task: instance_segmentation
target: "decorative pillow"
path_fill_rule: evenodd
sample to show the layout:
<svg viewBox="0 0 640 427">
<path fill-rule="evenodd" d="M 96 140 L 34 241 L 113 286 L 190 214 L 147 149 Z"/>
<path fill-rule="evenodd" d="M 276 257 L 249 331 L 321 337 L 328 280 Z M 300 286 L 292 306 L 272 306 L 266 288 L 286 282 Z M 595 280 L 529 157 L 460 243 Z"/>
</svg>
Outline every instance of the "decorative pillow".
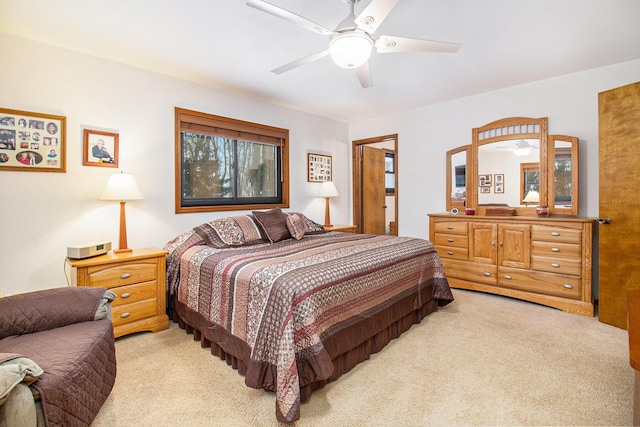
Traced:
<svg viewBox="0 0 640 427">
<path fill-rule="evenodd" d="M 288 229 L 286 221 L 287 217 L 287 214 L 283 213 L 280 208 L 277 208 L 266 211 L 254 211 L 252 212 L 255 219 L 262 229 L 264 233 L 271 243 L 291 238 L 291 234 Z"/>
<path fill-rule="evenodd" d="M 293 215 L 294 214 L 298 215 L 302 218 L 305 223 L 307 227 L 307 231 L 305 231 L 305 234 L 318 234 L 327 232 L 322 225 L 319 224 L 313 221 L 307 217 L 303 214 L 298 212 L 291 212 L 287 214 L 289 215 Z"/>
<path fill-rule="evenodd" d="M 308 230 L 308 227 L 301 214 L 293 213 L 287 216 L 286 221 L 287 228 L 293 238 L 297 240 L 300 240 Z"/>
<path fill-rule="evenodd" d="M 227 217 L 214 220 L 196 227 L 193 230 L 204 240 L 205 244 L 212 247 L 221 248 L 251 245 L 263 243 L 263 241 L 260 230 L 250 215 Z"/>
</svg>

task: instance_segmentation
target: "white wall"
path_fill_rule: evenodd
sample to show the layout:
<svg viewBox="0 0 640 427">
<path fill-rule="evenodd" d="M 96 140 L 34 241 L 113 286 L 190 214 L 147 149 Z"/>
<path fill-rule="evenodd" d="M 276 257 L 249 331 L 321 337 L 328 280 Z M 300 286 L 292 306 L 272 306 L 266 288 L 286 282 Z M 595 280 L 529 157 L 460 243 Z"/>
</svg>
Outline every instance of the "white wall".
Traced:
<svg viewBox="0 0 640 427">
<path fill-rule="evenodd" d="M 424 107 L 392 116 L 368 120 L 350 124 L 350 140 L 356 140 L 394 133 L 399 135 L 397 156 L 399 161 L 398 182 L 399 211 L 398 220 L 399 234 L 428 238 L 428 213 L 444 212 L 446 207 L 445 162 L 446 151 L 461 145 L 471 144 L 472 129 L 501 118 L 516 116 L 533 117 L 548 117 L 549 134 L 577 135 L 580 139 L 580 215 L 588 217 L 598 217 L 598 93 L 640 80 L 640 59 L 629 62 L 573 74 Z"/>
<path fill-rule="evenodd" d="M 341 196 L 331 201 L 332 218 L 337 225 L 350 223 L 349 171 L 350 167 L 348 128 L 347 124 L 254 100 L 247 97 L 205 87 L 151 72 L 11 36 L 0 34 L 0 108 L 21 110 L 65 116 L 67 120 L 67 173 L 0 171 L 0 291 L 6 294 L 67 285 L 63 267 L 67 245 L 106 240 L 118 245 L 119 204 L 97 200 L 110 173 L 122 170 L 134 175 L 145 199 L 126 203 L 129 247 L 161 247 L 172 237 L 212 218 L 229 215 L 231 213 L 189 214 L 175 215 L 174 210 L 174 110 L 175 106 L 290 129 L 290 210 L 301 211 L 320 223 L 324 222 L 324 200 L 316 198 L 319 184 L 307 182 L 306 173 L 307 152 L 333 155 L 334 180 Z M 119 169 L 82 166 L 84 127 L 119 133 Z"/>
</svg>

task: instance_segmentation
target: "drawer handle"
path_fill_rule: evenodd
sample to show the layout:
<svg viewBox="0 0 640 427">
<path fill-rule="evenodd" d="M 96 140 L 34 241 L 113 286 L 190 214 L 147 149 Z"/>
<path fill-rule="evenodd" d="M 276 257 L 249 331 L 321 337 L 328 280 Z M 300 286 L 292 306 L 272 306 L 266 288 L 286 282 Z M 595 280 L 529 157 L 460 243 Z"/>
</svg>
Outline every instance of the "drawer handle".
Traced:
<svg viewBox="0 0 640 427">
<path fill-rule="evenodd" d="M 489 272 L 485 272 L 483 273 L 485 277 L 486 275 L 488 278 L 491 274 Z"/>
<path fill-rule="evenodd" d="M 558 232 L 552 232 L 551 235 L 554 236 L 560 236 L 560 233 Z"/>
<path fill-rule="evenodd" d="M 452 242 L 455 240 L 451 239 L 447 239 L 448 242 Z"/>
<path fill-rule="evenodd" d="M 555 268 L 559 268 L 560 266 L 560 264 L 554 263 L 552 263 L 551 266 Z"/>
<path fill-rule="evenodd" d="M 564 284 L 564 286 L 563 284 L 564 288 L 569 289 L 573 289 L 573 286 L 569 284 Z"/>
<path fill-rule="evenodd" d="M 131 275 L 129 273 L 125 273 L 121 275 L 120 278 L 122 279 L 126 279 L 130 277 Z"/>
<path fill-rule="evenodd" d="M 126 313 L 122 313 L 120 317 L 122 318 L 126 318 L 130 316 L 130 313 L 128 312 L 124 312 Z"/>
<path fill-rule="evenodd" d="M 127 298 L 131 296 L 131 294 L 127 292 L 128 293 L 123 293 L 121 296 L 121 298 Z"/>
<path fill-rule="evenodd" d="M 453 252 L 452 251 L 448 251 L 447 254 L 449 255 L 453 255 Z"/>
<path fill-rule="evenodd" d="M 508 280 L 511 280 L 512 278 L 512 277 L 508 275 L 504 275 L 504 278 Z"/>
<path fill-rule="evenodd" d="M 451 230 L 455 227 L 452 226 L 447 226 L 447 229 Z"/>
<path fill-rule="evenodd" d="M 559 248 L 555 248 L 555 247 L 550 250 L 553 252 L 560 252 L 560 249 Z"/>
</svg>

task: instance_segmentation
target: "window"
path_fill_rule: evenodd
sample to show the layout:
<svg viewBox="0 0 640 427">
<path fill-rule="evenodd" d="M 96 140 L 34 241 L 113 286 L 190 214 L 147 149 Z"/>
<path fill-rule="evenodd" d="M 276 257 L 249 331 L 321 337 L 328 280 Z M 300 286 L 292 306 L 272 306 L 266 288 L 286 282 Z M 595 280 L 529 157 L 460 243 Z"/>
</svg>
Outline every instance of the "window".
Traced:
<svg viewBox="0 0 640 427">
<path fill-rule="evenodd" d="M 176 152 L 176 213 L 261 209 L 279 207 L 288 207 L 288 130 L 226 118 L 188 110 L 176 108 L 175 148 Z"/>
<path fill-rule="evenodd" d="M 540 202 L 539 198 L 540 186 L 540 176 L 539 163 L 520 163 L 521 174 L 520 199 L 522 204 L 527 205 L 531 203 L 536 205 Z"/>
</svg>

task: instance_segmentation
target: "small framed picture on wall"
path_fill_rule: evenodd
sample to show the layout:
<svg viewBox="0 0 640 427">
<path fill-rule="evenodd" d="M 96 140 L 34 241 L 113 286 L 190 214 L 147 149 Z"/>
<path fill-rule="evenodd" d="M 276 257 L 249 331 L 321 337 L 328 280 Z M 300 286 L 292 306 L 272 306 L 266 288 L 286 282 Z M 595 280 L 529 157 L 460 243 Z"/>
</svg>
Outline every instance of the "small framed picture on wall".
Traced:
<svg viewBox="0 0 640 427">
<path fill-rule="evenodd" d="M 118 134 L 109 132 L 88 129 L 84 129 L 84 149 L 83 166 L 90 166 L 118 168 Z"/>
<path fill-rule="evenodd" d="M 308 182 L 319 182 L 332 181 L 332 156 L 312 153 L 308 153 Z"/>
<path fill-rule="evenodd" d="M 498 194 L 504 193 L 504 174 L 494 174 L 494 185 L 495 187 L 494 192 Z"/>
</svg>

